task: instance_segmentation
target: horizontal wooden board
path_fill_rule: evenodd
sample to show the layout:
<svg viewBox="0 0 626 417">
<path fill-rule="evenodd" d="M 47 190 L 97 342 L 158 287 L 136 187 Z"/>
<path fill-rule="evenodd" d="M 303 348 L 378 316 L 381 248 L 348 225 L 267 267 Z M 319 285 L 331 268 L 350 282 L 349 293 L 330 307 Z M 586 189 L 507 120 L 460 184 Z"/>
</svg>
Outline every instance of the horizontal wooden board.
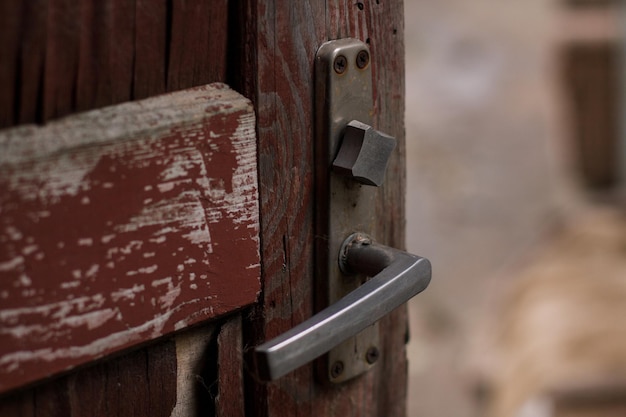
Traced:
<svg viewBox="0 0 626 417">
<path fill-rule="evenodd" d="M 0 392 L 4 391 L 254 303 L 260 290 L 259 239 L 255 121 L 250 102 L 221 83 L 75 115 L 41 127 L 32 125 L 0 131 Z"/>
</svg>

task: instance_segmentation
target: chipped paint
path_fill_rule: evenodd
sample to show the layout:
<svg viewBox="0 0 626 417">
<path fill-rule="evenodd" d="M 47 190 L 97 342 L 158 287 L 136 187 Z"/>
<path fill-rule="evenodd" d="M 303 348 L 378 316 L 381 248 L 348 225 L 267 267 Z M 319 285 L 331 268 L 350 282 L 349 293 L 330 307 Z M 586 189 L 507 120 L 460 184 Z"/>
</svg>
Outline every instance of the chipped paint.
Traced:
<svg viewBox="0 0 626 417">
<path fill-rule="evenodd" d="M 254 302 L 260 289 L 258 206 L 254 117 L 249 102 L 222 85 L 204 87 L 73 116 L 41 127 L 28 126 L 0 132 L 0 294 L 0 391 L 4 391 L 213 317 Z"/>
</svg>

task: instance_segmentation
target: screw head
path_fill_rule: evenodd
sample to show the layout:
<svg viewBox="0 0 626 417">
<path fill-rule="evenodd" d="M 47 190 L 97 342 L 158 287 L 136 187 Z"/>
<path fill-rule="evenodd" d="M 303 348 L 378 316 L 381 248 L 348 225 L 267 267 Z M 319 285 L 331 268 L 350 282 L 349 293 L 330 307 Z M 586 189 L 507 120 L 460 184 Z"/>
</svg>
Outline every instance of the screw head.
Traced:
<svg viewBox="0 0 626 417">
<path fill-rule="evenodd" d="M 344 365 L 342 361 L 336 361 L 332 366 L 330 372 L 332 378 L 334 379 L 338 377 L 343 373 L 344 369 Z"/>
<path fill-rule="evenodd" d="M 336 73 L 340 74 L 344 73 L 347 67 L 348 63 L 346 57 L 342 55 L 338 55 L 335 59 L 333 65 L 333 67 Z"/>
<path fill-rule="evenodd" d="M 364 69 L 368 64 L 370 59 L 370 55 L 369 54 L 366 50 L 362 50 L 358 52 L 356 60 L 357 67 L 360 69 Z"/>
<path fill-rule="evenodd" d="M 367 352 L 366 355 L 366 361 L 370 364 L 374 364 L 379 359 L 380 355 L 380 354 L 379 350 L 375 347 L 370 347 Z"/>
</svg>

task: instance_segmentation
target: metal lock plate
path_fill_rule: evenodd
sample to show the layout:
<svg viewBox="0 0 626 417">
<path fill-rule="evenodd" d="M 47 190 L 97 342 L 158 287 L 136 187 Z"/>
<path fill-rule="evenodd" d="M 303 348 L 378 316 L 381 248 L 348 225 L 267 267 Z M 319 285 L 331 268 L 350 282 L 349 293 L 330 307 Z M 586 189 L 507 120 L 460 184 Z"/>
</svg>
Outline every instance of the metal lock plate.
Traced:
<svg viewBox="0 0 626 417">
<path fill-rule="evenodd" d="M 353 120 L 372 125 L 373 103 L 372 76 L 369 47 L 357 39 L 342 39 L 327 42 L 318 49 L 315 62 L 316 86 L 316 186 L 317 193 L 316 274 L 316 307 L 318 311 L 332 304 L 362 284 L 368 278 L 363 275 L 344 275 L 339 268 L 337 256 L 345 239 L 355 231 L 374 235 L 376 220 L 376 199 L 378 188 L 359 183 L 350 178 L 333 173 L 331 168 L 347 125 Z M 332 350 L 319 361 L 318 370 L 322 379 L 337 383 L 348 380 L 367 371 L 376 364 L 379 354 L 379 337 L 378 324 L 374 324 Z"/>
</svg>

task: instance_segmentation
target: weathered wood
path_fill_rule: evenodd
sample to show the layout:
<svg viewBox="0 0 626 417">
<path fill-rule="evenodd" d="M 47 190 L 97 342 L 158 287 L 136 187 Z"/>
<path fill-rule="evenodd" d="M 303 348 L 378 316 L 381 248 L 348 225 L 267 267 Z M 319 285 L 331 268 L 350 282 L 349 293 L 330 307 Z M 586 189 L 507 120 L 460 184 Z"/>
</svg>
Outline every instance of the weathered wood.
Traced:
<svg viewBox="0 0 626 417">
<path fill-rule="evenodd" d="M 29 390 L 3 396 L 0 402 L 0 414 L 4 417 L 116 417 L 144 415 L 154 417 L 171 417 L 176 401 L 176 362 L 168 359 L 177 353 L 174 340 L 165 340 L 149 348 L 129 353 L 112 361 L 98 363 Z"/>
<path fill-rule="evenodd" d="M 15 91 L 18 86 L 16 82 L 18 71 L 17 65 L 19 60 L 19 34 L 21 12 L 20 2 L 16 0 L 0 2 L 0 24 L 3 46 L 0 50 L 0 91 L 3 91 L 0 95 L 0 127 L 14 125 L 16 116 L 15 99 Z"/>
<path fill-rule="evenodd" d="M 79 0 L 31 0 L 27 2 L 7 0 L 0 4 L 0 99 L 0 128 L 12 126 L 22 123 L 44 122 L 73 113 L 209 83 L 227 81 L 226 65 L 231 52 L 228 46 L 228 2 L 224 0 L 207 2 L 152 0 Z"/>
<path fill-rule="evenodd" d="M 226 61 L 227 54 L 217 58 L 211 51 L 227 51 L 228 11 L 228 5 L 226 0 L 213 0 L 209 2 L 173 0 L 171 17 L 172 33 L 169 48 L 168 83 L 168 90 L 173 91 L 189 85 L 197 85 L 225 79 Z"/>
<path fill-rule="evenodd" d="M 75 91 L 78 63 L 79 42 L 81 30 L 79 15 L 79 3 L 71 0 L 49 0 L 48 4 L 46 28 L 45 69 L 43 76 L 43 119 L 47 120 L 69 114 L 74 107 L 75 99 Z"/>
<path fill-rule="evenodd" d="M 403 14 L 401 1 L 383 1 L 345 2 L 323 1 L 295 4 L 268 1 L 247 1 L 242 8 L 247 17 L 243 39 L 245 51 L 253 51 L 256 59 L 246 63 L 244 93 L 255 102 L 258 118 L 262 248 L 264 290 L 261 305 L 244 325 L 246 338 L 243 345 L 253 345 L 282 333 L 313 314 L 314 263 L 313 244 L 314 235 L 313 196 L 313 60 L 317 49 L 325 40 L 343 37 L 356 37 L 371 45 L 375 102 L 374 113 L 375 127 L 397 137 L 399 145 L 387 172 L 386 183 L 380 192 L 377 206 L 379 222 L 376 239 L 396 247 L 404 247 L 404 76 Z M 366 416 L 404 416 L 405 409 L 407 364 L 404 345 L 406 338 L 406 308 L 401 308 L 383 320 L 383 358 L 374 371 L 340 386 L 328 387 L 315 382 L 311 365 L 301 368 L 273 383 L 260 384 L 250 374 L 247 383 L 248 411 L 257 416 L 316 416 L 339 415 Z"/>
<path fill-rule="evenodd" d="M 14 98 L 15 102 L 16 121 L 10 124 L 0 123 L 0 126 L 7 126 L 19 123 L 29 123 L 41 121 L 43 117 L 43 105 L 42 101 L 46 47 L 45 43 L 48 17 L 48 2 L 44 0 L 21 2 L 22 6 L 21 43 L 18 44 L 20 51 L 17 64 L 19 72 L 18 80 L 15 84 L 16 90 Z"/>
<path fill-rule="evenodd" d="M 255 301 L 260 287 L 256 155 L 253 111 L 248 101 L 225 86 L 217 84 L 81 114 L 41 127 L 25 126 L 0 133 L 0 319 L 0 391 L 4 391 L 242 307 Z"/>
<path fill-rule="evenodd" d="M 157 94 L 166 92 L 167 77 L 166 79 L 168 56 L 168 12 L 166 0 L 155 1 L 151 0 L 136 0 L 135 21 L 135 52 L 133 90 L 133 99 L 142 99 Z M 214 79 L 209 81 L 226 81 L 222 79 Z M 190 87 L 192 85 L 186 85 L 182 88 Z"/>
<path fill-rule="evenodd" d="M 176 385 L 174 392 L 176 393 L 176 402 L 170 417 L 187 417 L 203 415 L 212 415 L 211 409 L 214 409 L 213 387 L 216 383 L 217 376 L 215 371 L 217 364 L 218 356 L 215 350 L 218 326 L 210 324 L 189 331 L 183 332 L 175 337 L 176 345 L 176 357 L 174 362 L 169 358 L 168 362 L 177 364 Z"/>
<path fill-rule="evenodd" d="M 218 379 L 218 394 L 215 399 L 216 417 L 245 417 L 244 403 L 243 358 L 242 333 L 242 323 L 241 316 L 237 315 L 222 325 L 217 341 L 218 355 L 217 353 Z"/>
</svg>

